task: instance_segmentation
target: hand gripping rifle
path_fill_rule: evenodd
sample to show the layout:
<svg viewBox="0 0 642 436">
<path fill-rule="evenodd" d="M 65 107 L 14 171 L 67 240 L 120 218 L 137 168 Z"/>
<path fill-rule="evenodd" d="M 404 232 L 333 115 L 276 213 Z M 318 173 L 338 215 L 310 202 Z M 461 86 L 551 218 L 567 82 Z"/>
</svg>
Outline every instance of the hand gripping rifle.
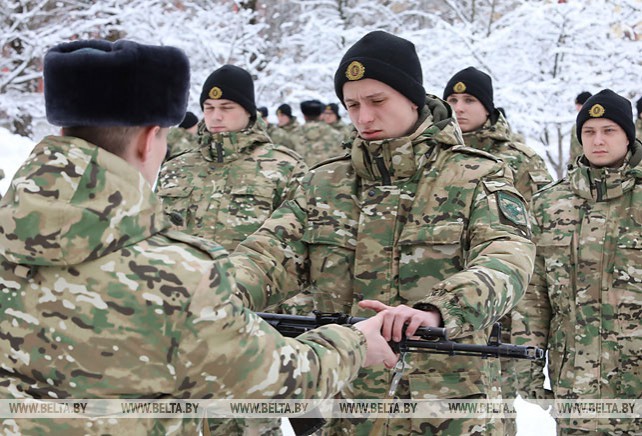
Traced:
<svg viewBox="0 0 642 436">
<path fill-rule="evenodd" d="M 391 342 L 390 346 L 398 353 L 415 352 L 454 355 L 466 355 L 484 358 L 493 357 L 500 357 L 537 360 L 544 359 L 544 350 L 537 347 L 506 344 L 501 342 L 501 323 L 494 323 L 487 345 L 477 344 L 465 344 L 448 340 L 446 328 L 419 327 L 413 337 L 417 337 L 421 339 L 410 339 L 404 336 L 400 342 Z M 285 337 L 296 337 L 301 334 L 318 327 L 329 324 L 352 325 L 368 318 L 354 317 L 340 313 L 325 313 L 314 311 L 314 316 L 301 316 L 264 313 L 256 313 Z M 302 415 L 304 416 L 289 419 L 294 431 L 297 436 L 309 436 L 325 424 L 325 420 L 315 417 Z M 401 378 L 401 371 L 397 375 Z"/>
<path fill-rule="evenodd" d="M 389 343 L 395 352 L 406 353 L 404 352 L 456 355 L 466 355 L 484 358 L 493 357 L 499 357 L 536 360 L 544 359 L 544 352 L 541 348 L 530 346 L 518 346 L 501 342 L 501 323 L 494 323 L 487 345 L 477 344 L 467 344 L 448 340 L 446 328 L 432 327 L 419 327 L 413 337 L 417 337 L 421 339 L 409 339 L 404 336 L 400 342 Z M 314 316 L 302 316 L 265 313 L 256 313 L 284 336 L 289 337 L 295 337 L 303 333 L 318 327 L 329 324 L 350 325 L 363 321 L 368 318 L 354 317 L 340 313 L 325 313 L 314 311 Z"/>
</svg>

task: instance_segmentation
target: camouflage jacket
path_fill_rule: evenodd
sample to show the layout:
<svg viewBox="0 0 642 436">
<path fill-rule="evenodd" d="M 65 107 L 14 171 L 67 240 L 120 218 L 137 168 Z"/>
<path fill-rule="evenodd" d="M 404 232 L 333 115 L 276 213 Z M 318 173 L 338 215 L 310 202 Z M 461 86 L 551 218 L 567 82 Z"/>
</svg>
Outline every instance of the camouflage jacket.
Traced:
<svg viewBox="0 0 642 436">
<path fill-rule="evenodd" d="M 170 128 L 167 138 L 167 144 L 168 148 L 166 160 L 172 159 L 177 156 L 186 152 L 198 148 L 197 136 L 187 131 L 186 129 L 176 127 L 174 128 Z"/>
<path fill-rule="evenodd" d="M 638 118 L 635 122 L 636 132 L 636 138 L 642 141 L 642 118 Z"/>
<path fill-rule="evenodd" d="M 514 185 L 528 203 L 535 192 L 552 181 L 551 177 L 542 158 L 536 152 L 526 145 L 512 140 L 513 136 L 507 121 L 500 113 L 497 120 L 494 124 L 489 120 L 479 129 L 473 132 L 465 133 L 463 137 L 466 145 L 489 153 L 507 163 L 514 172 Z"/>
<path fill-rule="evenodd" d="M 328 125 L 330 125 L 333 129 L 340 132 L 343 136 L 343 142 L 354 139 L 353 136 L 353 132 L 356 130 L 352 124 L 347 124 L 340 120 Z"/>
<path fill-rule="evenodd" d="M 158 193 L 163 200 L 165 210 L 177 228 L 189 234 L 215 241 L 231 252 L 240 241 L 257 229 L 283 201 L 294 193 L 307 168 L 296 153 L 286 148 L 272 144 L 263 127 L 263 123 L 256 122 L 249 128 L 240 132 L 210 134 L 202 121 L 199 126 L 199 149 L 181 155 L 164 164 L 160 173 Z"/>
<path fill-rule="evenodd" d="M 590 168 L 583 156 L 567 176 L 534 196 L 532 209 L 534 240 L 537 246 L 535 272 L 526 295 L 514 311 L 513 336 L 515 344 L 535 344 L 548 350 L 548 371 L 554 396 L 559 399 L 639 399 L 642 392 L 642 339 L 640 321 L 642 314 L 642 249 L 640 238 L 642 229 L 642 145 L 638 142 L 624 165 L 619 169 Z M 543 362 L 518 362 L 519 392 L 525 398 L 545 399 L 548 395 L 544 390 Z M 595 420 L 574 423 L 559 421 L 558 426 L 606 432 L 639 428 L 640 420 Z"/>
<path fill-rule="evenodd" d="M 118 157 L 75 137 L 47 137 L 38 145 L 18 172 L 0 208 L 0 343 L 0 398 L 302 398 L 330 397 L 355 375 L 365 356 L 364 337 L 353 329 L 335 326 L 312 331 L 296 339 L 285 338 L 242 305 L 232 292 L 236 287 L 224 249 L 217 245 L 167 229 L 161 203 L 141 174 Z M 181 419 L 177 421 L 122 419 L 93 421 L 91 433 L 148 434 L 197 434 L 200 422 Z M 3 420 L 2 433 L 21 430 L 26 434 L 76 434 L 86 432 L 88 424 L 82 419 L 58 420 Z"/>
<path fill-rule="evenodd" d="M 312 166 L 329 158 L 344 155 L 345 151 L 342 146 L 344 139 L 343 134 L 335 130 L 326 123 L 322 121 L 308 121 L 300 127 L 300 141 L 296 150 L 302 155 L 307 165 Z"/>
<path fill-rule="evenodd" d="M 273 143 L 287 147 L 292 150 L 298 150 L 301 138 L 300 129 L 300 125 L 296 119 L 292 118 L 290 123 L 280 127 L 276 126 L 269 134 Z"/>
<path fill-rule="evenodd" d="M 373 313 L 361 311 L 355 303 L 362 299 L 377 299 L 387 304 L 430 305 L 439 309 L 450 336 L 467 343 L 486 343 L 490 325 L 512 307 L 522 295 L 532 271 L 534 247 L 530 241 L 526 210 L 522 198 L 512 185 L 512 175 L 505 165 L 488 154 L 463 146 L 460 129 L 450 114 L 450 107 L 434 96 L 427 100 L 434 112 L 425 107 L 415 132 L 404 138 L 369 142 L 356 138 L 350 155 L 327 162 L 308 172 L 293 201 L 286 201 L 259 230 L 238 246 L 231 258 L 237 269 L 237 277 L 246 293 L 242 297 L 249 306 L 259 308 L 309 284 L 318 310 L 369 316 Z M 406 357 L 408 367 L 402 380 L 412 398 L 459 398 L 481 393 L 490 397 L 499 395 L 493 379 L 499 375 L 497 363 L 490 360 L 475 360 L 468 357 L 418 354 Z M 353 398 L 386 398 L 392 373 L 380 367 L 366 372 L 343 393 Z"/>
</svg>

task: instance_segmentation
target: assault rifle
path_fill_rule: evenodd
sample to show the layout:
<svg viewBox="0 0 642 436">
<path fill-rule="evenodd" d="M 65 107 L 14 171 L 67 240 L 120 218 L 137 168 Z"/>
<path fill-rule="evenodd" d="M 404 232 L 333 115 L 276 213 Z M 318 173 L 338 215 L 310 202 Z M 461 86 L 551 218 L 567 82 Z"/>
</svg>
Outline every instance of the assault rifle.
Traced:
<svg viewBox="0 0 642 436">
<path fill-rule="evenodd" d="M 455 355 L 466 355 L 484 358 L 493 357 L 499 357 L 536 360 L 543 360 L 545 351 L 538 347 L 507 344 L 501 342 L 501 323 L 495 323 L 493 327 L 487 345 L 461 343 L 448 340 L 446 328 L 426 327 L 420 327 L 413 336 L 421 339 L 411 339 L 404 336 L 400 342 L 394 342 L 390 344 L 394 351 L 402 353 L 410 352 L 415 353 L 425 353 Z M 265 313 L 256 313 L 286 337 L 295 337 L 303 333 L 318 327 L 329 324 L 352 325 L 367 318 L 354 317 L 340 313 L 325 313 L 314 311 L 314 316 L 302 316 Z"/>
<path fill-rule="evenodd" d="M 541 348 L 529 346 L 518 346 L 501 342 L 501 323 L 494 323 L 490 337 L 486 345 L 460 343 L 448 340 L 446 328 L 424 327 L 419 327 L 413 336 L 421 339 L 411 339 L 404 336 L 400 342 L 391 342 L 390 344 L 394 351 L 400 353 L 415 352 L 454 355 L 469 355 L 483 358 L 494 357 L 503 357 L 536 360 L 544 359 L 544 352 Z M 367 319 L 339 313 L 325 313 L 314 311 L 314 316 L 306 316 L 286 315 L 267 313 L 256 313 L 286 337 L 296 337 L 303 333 L 318 327 L 330 324 L 351 325 Z M 303 416 L 289 419 L 296 436 L 309 436 L 324 425 L 325 420 L 315 417 L 309 417 Z M 400 371 L 396 380 L 402 375 Z"/>
</svg>

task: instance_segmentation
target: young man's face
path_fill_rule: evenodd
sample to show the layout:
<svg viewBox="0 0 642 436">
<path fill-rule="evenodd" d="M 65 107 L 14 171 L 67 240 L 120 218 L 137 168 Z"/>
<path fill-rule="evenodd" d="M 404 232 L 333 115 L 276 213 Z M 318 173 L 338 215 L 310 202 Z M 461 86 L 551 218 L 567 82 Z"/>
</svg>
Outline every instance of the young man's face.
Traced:
<svg viewBox="0 0 642 436">
<path fill-rule="evenodd" d="M 417 106 L 406 97 L 388 85 L 377 80 L 369 79 L 347 82 L 343 86 L 344 102 L 351 120 L 362 138 L 368 140 L 377 140 L 397 138 L 407 135 L 416 123 L 418 119 Z"/>
<path fill-rule="evenodd" d="M 481 128 L 488 118 L 489 114 L 488 112 L 481 102 L 475 97 L 466 93 L 455 93 L 447 96 L 447 101 L 451 106 L 455 114 L 458 123 L 463 133 L 471 132 Z"/>
<path fill-rule="evenodd" d="M 598 167 L 608 167 L 617 168 L 622 164 L 626 155 L 628 147 L 628 139 L 623 129 L 616 122 L 603 118 L 588 119 L 582 126 L 581 136 L 583 147 L 583 153 L 592 165 Z"/>
<path fill-rule="evenodd" d="M 321 116 L 321 119 L 327 123 L 332 124 L 339 120 L 338 119 L 337 115 L 330 109 L 325 109 Z"/>
<path fill-rule="evenodd" d="M 209 132 L 213 133 L 226 132 L 235 132 L 240 131 L 248 126 L 250 119 L 250 114 L 239 104 L 230 100 L 222 99 L 217 100 L 211 99 L 206 99 L 203 106 L 205 124 Z"/>
<path fill-rule="evenodd" d="M 281 113 L 277 113 L 278 126 L 281 127 L 286 125 L 289 123 L 290 119 L 291 118 L 286 115 Z"/>
</svg>

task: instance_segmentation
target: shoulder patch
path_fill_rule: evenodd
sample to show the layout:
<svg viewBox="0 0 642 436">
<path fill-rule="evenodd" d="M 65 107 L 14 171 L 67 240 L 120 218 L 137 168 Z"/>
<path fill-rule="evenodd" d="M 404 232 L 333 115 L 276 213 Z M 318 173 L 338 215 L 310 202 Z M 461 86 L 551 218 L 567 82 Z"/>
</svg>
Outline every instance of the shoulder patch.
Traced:
<svg viewBox="0 0 642 436">
<path fill-rule="evenodd" d="M 272 144 L 273 148 L 278 151 L 288 155 L 293 158 L 299 161 L 303 161 L 303 157 L 298 153 L 292 149 L 286 146 L 278 144 Z"/>
<path fill-rule="evenodd" d="M 518 142 L 510 141 L 508 146 L 519 151 L 526 155 L 529 158 L 534 156 L 538 154 L 531 148 L 525 144 Z"/>
<path fill-rule="evenodd" d="M 455 145 L 449 149 L 456 152 L 462 152 L 468 154 L 474 155 L 487 158 L 492 160 L 496 162 L 500 162 L 500 159 L 489 153 L 482 150 L 477 149 L 463 145 Z"/>
<path fill-rule="evenodd" d="M 193 236 L 174 230 L 167 230 L 160 233 L 173 241 L 181 242 L 196 248 L 202 251 L 206 254 L 213 260 L 215 260 L 228 257 L 228 253 L 223 247 L 216 243 L 208 240 Z"/>
<path fill-rule="evenodd" d="M 523 202 L 521 199 L 510 193 L 505 191 L 498 191 L 497 196 L 499 208 L 505 218 L 517 225 L 522 226 L 528 226 L 528 216 Z"/>
</svg>

